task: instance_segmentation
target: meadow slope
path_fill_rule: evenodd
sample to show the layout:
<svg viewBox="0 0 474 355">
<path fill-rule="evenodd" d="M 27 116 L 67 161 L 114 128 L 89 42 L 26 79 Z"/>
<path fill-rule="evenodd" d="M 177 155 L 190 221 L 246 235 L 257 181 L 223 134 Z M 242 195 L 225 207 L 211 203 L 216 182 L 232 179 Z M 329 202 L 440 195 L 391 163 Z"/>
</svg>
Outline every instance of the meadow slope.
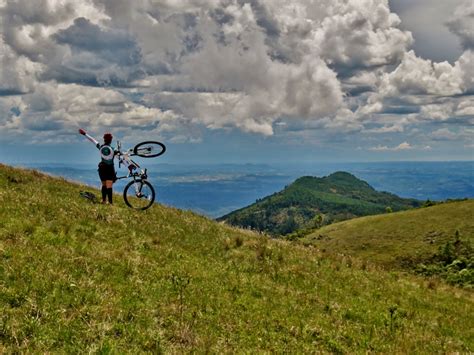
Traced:
<svg viewBox="0 0 474 355">
<path fill-rule="evenodd" d="M 449 241 L 454 240 L 456 234 L 472 243 L 474 239 L 474 200 L 465 200 L 445 203 L 429 207 L 381 215 L 364 217 L 338 223 L 320 228 L 301 240 L 305 243 L 310 243 L 329 253 L 342 253 L 354 256 L 392 268 L 409 267 L 414 263 L 423 261 L 430 257 Z"/>
<path fill-rule="evenodd" d="M 310 246 L 298 245 L 231 228 L 192 213 L 157 205 L 144 213 L 127 209 L 117 194 L 115 206 L 96 205 L 80 198 L 78 193 L 85 187 L 32 171 L 0 166 L 0 353 L 23 352 L 118 352 L 122 353 L 153 352 L 308 352 L 357 353 L 376 352 L 395 353 L 474 352 L 474 307 L 472 293 L 440 284 L 434 289 L 425 279 L 396 272 L 385 272 L 370 264 L 348 257 L 326 256 Z"/>
</svg>

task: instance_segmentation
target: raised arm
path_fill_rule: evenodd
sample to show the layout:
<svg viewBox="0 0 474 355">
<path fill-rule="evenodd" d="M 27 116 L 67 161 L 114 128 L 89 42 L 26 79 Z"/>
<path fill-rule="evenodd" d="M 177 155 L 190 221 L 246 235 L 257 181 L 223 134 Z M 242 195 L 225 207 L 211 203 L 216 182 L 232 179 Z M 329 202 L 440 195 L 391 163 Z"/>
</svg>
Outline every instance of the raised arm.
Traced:
<svg viewBox="0 0 474 355">
<path fill-rule="evenodd" d="M 87 133 L 84 129 L 79 129 L 79 133 L 83 135 L 90 141 L 98 148 L 100 148 L 100 143 L 94 138 L 88 134 Z"/>
</svg>

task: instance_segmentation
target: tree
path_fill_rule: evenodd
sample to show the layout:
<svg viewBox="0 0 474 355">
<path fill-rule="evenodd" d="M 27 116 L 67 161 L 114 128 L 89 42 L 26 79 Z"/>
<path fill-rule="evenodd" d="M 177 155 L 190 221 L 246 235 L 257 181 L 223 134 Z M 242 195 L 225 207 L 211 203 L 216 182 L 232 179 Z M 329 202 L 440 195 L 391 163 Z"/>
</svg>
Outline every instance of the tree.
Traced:
<svg viewBox="0 0 474 355">
<path fill-rule="evenodd" d="M 298 227 L 298 226 L 294 218 L 295 217 L 290 216 L 278 229 L 279 234 L 284 235 L 294 232 Z"/>
<path fill-rule="evenodd" d="M 312 227 L 315 228 L 320 228 L 322 226 L 323 218 L 321 214 L 318 214 L 314 216 L 312 220 Z"/>
<path fill-rule="evenodd" d="M 432 201 L 429 199 L 427 199 L 423 205 L 423 207 L 427 207 L 434 206 L 436 203 Z"/>
</svg>

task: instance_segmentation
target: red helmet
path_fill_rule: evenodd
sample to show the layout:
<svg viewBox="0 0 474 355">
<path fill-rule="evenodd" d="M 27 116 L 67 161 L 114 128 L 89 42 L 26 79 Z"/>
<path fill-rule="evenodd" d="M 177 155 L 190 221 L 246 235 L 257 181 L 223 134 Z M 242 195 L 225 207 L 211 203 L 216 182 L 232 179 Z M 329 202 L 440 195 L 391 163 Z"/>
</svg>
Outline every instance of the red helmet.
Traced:
<svg viewBox="0 0 474 355">
<path fill-rule="evenodd" d="M 104 134 L 103 138 L 105 142 L 111 142 L 113 138 L 113 135 L 110 133 L 108 132 Z"/>
</svg>

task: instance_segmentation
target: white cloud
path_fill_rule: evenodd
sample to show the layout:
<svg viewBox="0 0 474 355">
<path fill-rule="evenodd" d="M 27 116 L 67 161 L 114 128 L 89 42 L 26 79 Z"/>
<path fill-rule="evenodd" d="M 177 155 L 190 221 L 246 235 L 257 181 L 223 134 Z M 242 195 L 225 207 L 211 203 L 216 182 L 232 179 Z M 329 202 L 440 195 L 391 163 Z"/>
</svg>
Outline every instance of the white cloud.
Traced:
<svg viewBox="0 0 474 355">
<path fill-rule="evenodd" d="M 145 0 L 135 1 L 53 1 L 41 0 L 34 2 L 21 0 L 7 3 L 2 11 L 3 37 L 15 54 L 38 64 L 40 69 L 28 79 L 52 80 L 67 84 L 71 83 L 94 86 L 133 86 L 145 83 L 149 85 L 146 106 L 159 108 L 164 105 L 197 124 L 202 124 L 211 129 L 236 127 L 244 131 L 269 135 L 273 133 L 273 123 L 280 117 L 311 120 L 325 119 L 332 126 L 348 123 L 343 90 L 337 76 L 337 70 L 354 70 L 395 63 L 411 43 L 411 35 L 398 29 L 400 19 L 389 10 L 387 1 L 335 1 L 329 5 L 315 2 L 255 1 L 246 3 L 238 1 L 176 1 L 154 2 Z M 167 87 L 158 79 L 165 74 Z"/>
<path fill-rule="evenodd" d="M 409 51 L 404 57 L 400 65 L 393 72 L 385 74 L 380 90 L 384 96 L 406 95 L 408 94 L 417 95 L 455 95 L 463 92 L 463 71 L 459 68 L 459 64 L 452 66 L 447 62 L 437 63 L 417 57 L 414 51 Z"/>
<path fill-rule="evenodd" d="M 398 146 L 394 148 L 395 151 L 400 150 L 409 150 L 414 148 L 407 142 L 404 142 L 398 145 Z"/>
<path fill-rule="evenodd" d="M 10 49 L 10 47 L 6 45 L 0 36 L 0 61 L 1 65 L 0 72 L 0 95 L 12 95 L 26 93 L 32 91 L 34 86 L 34 76 L 40 69 L 39 65 L 35 64 L 24 57 L 20 57 Z"/>
<path fill-rule="evenodd" d="M 391 147 L 379 145 L 378 146 L 369 148 L 369 150 L 374 151 L 400 151 L 411 150 L 415 148 L 412 146 L 407 142 L 402 142 L 404 143 L 400 143 L 398 146 L 392 147 Z"/>
<path fill-rule="evenodd" d="M 462 74 L 463 81 L 462 84 L 462 88 L 464 92 L 468 92 L 472 95 L 474 91 L 474 54 L 473 50 L 466 50 L 456 63 L 460 70 Z"/>
<path fill-rule="evenodd" d="M 460 38 L 462 46 L 466 49 L 474 49 L 474 27 L 473 23 L 474 19 L 474 2 L 471 0 L 466 0 L 457 7 L 456 6 L 454 13 L 450 19 L 447 23 L 448 28 L 455 34 Z"/>
<path fill-rule="evenodd" d="M 135 132 L 143 136 L 152 134 L 161 135 L 168 122 L 174 124 L 181 118 L 171 111 L 165 111 L 154 108 L 147 108 L 138 104 L 131 103 L 126 96 L 112 89 L 100 88 L 92 88 L 75 85 L 55 84 L 47 84 L 38 84 L 34 92 L 22 96 L 18 96 L 13 99 L 1 99 L 4 109 L 3 114 L 10 118 L 0 122 L 0 129 L 14 132 L 7 138 L 15 139 L 17 134 L 27 131 L 33 131 L 37 141 L 42 141 L 47 137 L 76 135 L 78 128 L 84 127 L 97 134 L 101 134 L 106 130 L 127 130 L 132 127 Z M 17 107 L 17 114 L 8 111 L 8 107 Z M 160 122 L 162 126 L 158 127 Z"/>
<path fill-rule="evenodd" d="M 467 98 L 464 100 L 460 101 L 456 108 L 455 116 L 460 116 L 471 117 L 471 123 L 474 123 L 472 119 L 473 117 L 474 119 L 474 97 L 469 97 L 471 98 Z"/>
<path fill-rule="evenodd" d="M 439 129 L 431 133 L 431 138 L 435 140 L 455 140 L 459 136 L 447 128 L 441 128 L 443 129 Z"/>
<path fill-rule="evenodd" d="M 401 22 L 397 15 L 390 12 L 387 1 L 377 1 L 367 0 L 363 1 L 337 2 L 333 6 L 331 16 L 326 17 L 322 22 L 321 27 L 317 29 L 315 34 L 324 57 L 332 64 L 351 67 L 369 67 L 396 63 L 403 55 L 407 47 L 412 44 L 413 39 L 410 33 L 401 31 L 397 27 Z"/>
<path fill-rule="evenodd" d="M 430 139 L 434 141 L 449 141 L 454 142 L 452 141 L 463 142 L 471 142 L 474 138 L 474 130 L 470 128 L 464 129 L 461 131 L 454 131 L 448 128 L 440 128 L 440 129 L 433 131 L 429 136 Z"/>
<path fill-rule="evenodd" d="M 420 113 L 418 117 L 424 120 L 433 121 L 450 122 L 454 121 L 463 124 L 470 125 L 474 124 L 474 98 L 471 96 L 462 96 L 458 98 L 435 100 L 425 103 L 420 109 Z M 440 103 L 435 102 L 440 100 Z M 430 103 L 434 101 L 435 103 Z"/>
<path fill-rule="evenodd" d="M 384 126 L 376 128 L 369 129 L 364 131 L 366 133 L 399 133 L 404 131 L 404 129 L 402 125 L 393 125 L 389 126 Z"/>
<path fill-rule="evenodd" d="M 365 101 L 360 102 L 355 114 L 366 122 L 377 121 L 379 115 L 396 113 L 401 116 L 400 121 L 407 118 L 414 124 L 426 121 L 433 121 L 458 122 L 462 124 L 472 124 L 473 117 L 469 115 L 473 109 L 472 93 L 474 86 L 473 81 L 474 73 L 472 66 L 474 62 L 472 51 L 465 51 L 461 57 L 452 65 L 447 62 L 437 63 L 419 57 L 412 51 L 408 51 L 399 65 L 395 70 L 383 74 L 379 85 L 372 93 L 368 94 Z"/>
<path fill-rule="evenodd" d="M 39 136 L 67 135 L 79 124 L 98 131 L 109 127 L 129 132 L 144 131 L 167 135 L 177 141 L 201 139 L 200 129 L 238 129 L 244 132 L 272 135 L 276 126 L 279 132 L 304 129 L 350 132 L 401 134 L 410 126 L 427 121 L 459 122 L 466 124 L 472 121 L 474 106 L 468 95 L 474 90 L 472 67 L 474 54 L 468 48 L 455 64 L 433 62 L 420 58 L 410 48 L 414 41 L 411 33 L 400 29 L 400 18 L 390 11 L 387 0 L 288 1 L 284 0 L 221 1 L 215 0 L 118 1 L 106 0 L 19 0 L 0 3 L 0 61 L 0 95 L 19 95 L 16 100 L 1 98 L 5 117 L 0 122 L 3 132 L 14 131 L 15 135 L 32 130 Z M 450 21 L 450 28 L 462 38 L 466 38 L 464 11 L 457 10 L 453 18 L 462 20 L 460 25 Z M 393 149 L 382 145 L 380 150 L 409 149 L 402 145 Z M 18 116 L 10 112 L 15 106 L 21 112 Z"/>
</svg>

